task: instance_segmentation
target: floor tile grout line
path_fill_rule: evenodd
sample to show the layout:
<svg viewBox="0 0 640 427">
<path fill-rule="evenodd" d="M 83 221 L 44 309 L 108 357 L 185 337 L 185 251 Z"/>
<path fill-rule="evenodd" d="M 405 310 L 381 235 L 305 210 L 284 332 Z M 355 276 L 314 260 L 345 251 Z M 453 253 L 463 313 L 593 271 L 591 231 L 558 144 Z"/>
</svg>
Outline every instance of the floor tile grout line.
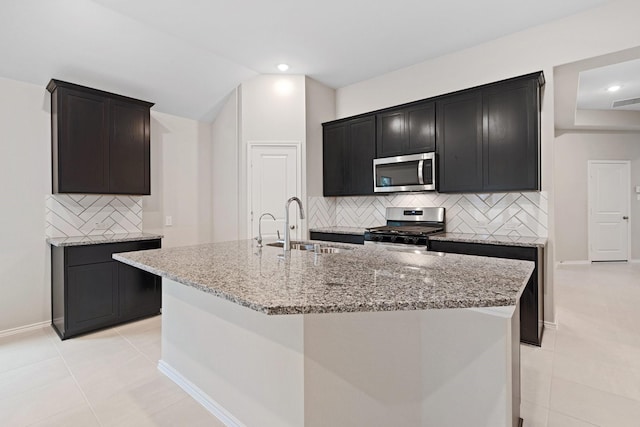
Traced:
<svg viewBox="0 0 640 427">
<path fill-rule="evenodd" d="M 100 427 L 104 426 L 103 425 L 100 419 L 97 415 L 91 403 L 86 395 L 84 390 L 73 373 L 59 347 L 54 343 L 56 350 L 60 356 L 71 377 L 76 385 L 80 391 L 84 399 L 95 419 Z M 49 338 L 53 340 L 55 338 L 51 337 Z"/>
<path fill-rule="evenodd" d="M 155 361 L 150 358 L 144 353 L 134 344 L 128 339 L 125 335 L 121 334 L 119 330 L 116 330 L 116 333 L 122 338 L 130 345 L 141 355 L 152 364 L 157 365 L 158 361 Z"/>
</svg>

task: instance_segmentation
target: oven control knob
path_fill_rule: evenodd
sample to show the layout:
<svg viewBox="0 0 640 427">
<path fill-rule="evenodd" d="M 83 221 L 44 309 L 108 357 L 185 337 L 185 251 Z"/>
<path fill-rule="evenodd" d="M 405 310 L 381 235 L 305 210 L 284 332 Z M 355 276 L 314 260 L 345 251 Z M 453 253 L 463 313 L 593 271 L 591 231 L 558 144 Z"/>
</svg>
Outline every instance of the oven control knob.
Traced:
<svg viewBox="0 0 640 427">
<path fill-rule="evenodd" d="M 413 244 L 417 244 L 419 240 L 419 238 L 417 237 L 413 237 L 409 238 L 410 243 Z"/>
<path fill-rule="evenodd" d="M 394 235 L 390 237 L 390 241 L 393 243 L 397 241 L 398 238 L 399 237 Z"/>
<path fill-rule="evenodd" d="M 371 236 L 371 240 L 374 241 L 381 241 L 382 239 L 382 237 L 378 235 L 372 234 Z"/>
</svg>

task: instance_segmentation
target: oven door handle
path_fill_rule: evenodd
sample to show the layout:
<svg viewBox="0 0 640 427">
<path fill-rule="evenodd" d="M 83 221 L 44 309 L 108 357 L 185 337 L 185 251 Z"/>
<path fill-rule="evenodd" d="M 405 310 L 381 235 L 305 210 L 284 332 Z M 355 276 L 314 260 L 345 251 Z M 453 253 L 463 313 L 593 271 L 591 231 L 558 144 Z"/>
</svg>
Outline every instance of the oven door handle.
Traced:
<svg viewBox="0 0 640 427">
<path fill-rule="evenodd" d="M 424 160 L 419 160 L 418 165 L 418 181 L 420 185 L 424 185 L 424 181 L 423 170 Z"/>
</svg>

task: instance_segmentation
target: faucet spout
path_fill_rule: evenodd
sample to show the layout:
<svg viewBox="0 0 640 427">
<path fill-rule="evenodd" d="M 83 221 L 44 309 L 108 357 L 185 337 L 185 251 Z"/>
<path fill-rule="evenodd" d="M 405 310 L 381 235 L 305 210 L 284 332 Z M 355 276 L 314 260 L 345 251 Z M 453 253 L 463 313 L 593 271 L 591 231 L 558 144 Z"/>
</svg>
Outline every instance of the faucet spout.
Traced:
<svg viewBox="0 0 640 427">
<path fill-rule="evenodd" d="M 261 223 L 263 217 L 268 216 L 270 216 L 275 222 L 276 218 L 270 213 L 263 213 L 259 218 L 259 223 L 258 236 L 254 239 L 257 240 L 257 246 L 259 247 L 263 247 L 262 242 Z"/>
<path fill-rule="evenodd" d="M 289 208 L 291 203 L 295 201 L 299 207 L 300 215 L 300 219 L 304 219 L 305 217 L 304 211 L 301 200 L 295 196 L 288 199 L 285 205 L 285 218 L 284 241 L 284 246 L 283 244 L 284 251 L 290 251 L 291 247 L 290 229 L 289 222 Z"/>
</svg>

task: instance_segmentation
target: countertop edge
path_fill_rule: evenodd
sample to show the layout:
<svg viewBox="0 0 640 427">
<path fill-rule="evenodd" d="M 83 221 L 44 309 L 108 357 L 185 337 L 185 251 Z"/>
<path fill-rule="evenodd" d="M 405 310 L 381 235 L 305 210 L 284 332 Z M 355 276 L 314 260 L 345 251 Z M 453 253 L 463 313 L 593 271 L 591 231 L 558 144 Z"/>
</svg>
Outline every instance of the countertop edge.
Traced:
<svg viewBox="0 0 640 427">
<path fill-rule="evenodd" d="M 116 235 L 100 240 L 92 240 L 101 236 L 76 236 L 64 238 L 46 238 L 46 243 L 52 246 L 59 247 L 84 246 L 92 245 L 116 243 L 136 241 L 141 241 L 161 239 L 164 238 L 164 235 L 148 233 L 142 233 L 140 234 L 130 235 L 126 234 L 120 235 Z M 72 240 L 66 241 L 66 239 L 82 239 L 83 237 L 87 240 Z"/>
<path fill-rule="evenodd" d="M 504 296 L 492 298 L 474 298 L 445 301 L 392 302 L 382 302 L 375 304 L 350 304 L 326 306 L 313 305 L 299 306 L 272 306 L 257 304 L 238 297 L 191 281 L 162 270 L 126 258 L 128 252 L 112 254 L 113 259 L 148 272 L 221 298 L 247 308 L 268 315 L 319 314 L 394 311 L 412 311 L 416 310 L 480 308 L 515 306 L 521 297 L 528 280 L 528 278 L 522 283 L 516 296 L 512 297 Z M 535 270 L 531 261 L 530 274 Z"/>
</svg>

